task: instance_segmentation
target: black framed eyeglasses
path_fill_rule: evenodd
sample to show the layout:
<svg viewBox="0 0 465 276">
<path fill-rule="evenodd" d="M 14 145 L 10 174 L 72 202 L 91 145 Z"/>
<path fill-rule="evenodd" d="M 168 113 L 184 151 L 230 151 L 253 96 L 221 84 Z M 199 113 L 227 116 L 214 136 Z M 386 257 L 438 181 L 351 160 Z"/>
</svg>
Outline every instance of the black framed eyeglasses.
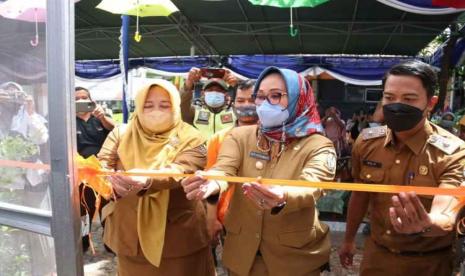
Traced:
<svg viewBox="0 0 465 276">
<path fill-rule="evenodd" d="M 263 94 L 258 93 L 253 96 L 254 99 L 257 104 L 259 104 L 265 101 L 265 100 L 269 102 L 272 105 L 276 105 L 280 104 L 281 100 L 283 97 L 288 95 L 288 93 L 279 91 L 272 91 L 266 96 Z"/>
</svg>

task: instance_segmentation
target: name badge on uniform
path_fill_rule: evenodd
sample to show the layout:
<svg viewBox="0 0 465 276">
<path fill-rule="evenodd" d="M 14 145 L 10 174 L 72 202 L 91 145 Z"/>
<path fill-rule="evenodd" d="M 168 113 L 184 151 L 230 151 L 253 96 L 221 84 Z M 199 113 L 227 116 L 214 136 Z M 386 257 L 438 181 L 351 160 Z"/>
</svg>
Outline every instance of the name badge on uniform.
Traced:
<svg viewBox="0 0 465 276">
<path fill-rule="evenodd" d="M 228 114 L 224 114 L 220 116 L 221 122 L 224 124 L 233 122 L 233 118 L 231 113 L 226 113 Z"/>
<path fill-rule="evenodd" d="M 209 121 L 210 113 L 207 111 L 199 111 L 198 118 L 196 122 L 196 123 L 203 124 L 204 124 L 208 125 Z"/>
<path fill-rule="evenodd" d="M 368 160 L 364 159 L 366 160 L 363 160 L 363 165 L 370 167 L 378 168 L 382 168 L 382 163 L 374 161 Z"/>
<path fill-rule="evenodd" d="M 249 155 L 251 157 L 257 159 L 263 160 L 270 161 L 270 158 L 268 154 L 263 153 L 259 152 L 251 151 Z"/>
</svg>

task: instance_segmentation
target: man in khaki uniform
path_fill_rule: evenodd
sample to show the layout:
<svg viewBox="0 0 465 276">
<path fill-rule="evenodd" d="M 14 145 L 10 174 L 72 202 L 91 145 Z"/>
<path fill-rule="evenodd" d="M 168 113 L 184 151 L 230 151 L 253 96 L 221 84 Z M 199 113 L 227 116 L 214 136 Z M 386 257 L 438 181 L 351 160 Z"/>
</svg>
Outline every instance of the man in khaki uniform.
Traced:
<svg viewBox="0 0 465 276">
<path fill-rule="evenodd" d="M 434 187 L 453 188 L 460 186 L 464 178 L 465 147 L 463 142 L 445 130 L 427 121 L 427 114 L 434 106 L 435 99 L 433 99 L 436 77 L 432 68 L 422 62 L 412 61 L 395 66 L 387 73 L 384 81 L 383 112 L 387 126 L 365 129 L 356 142 L 353 149 L 353 178 L 360 182 Z M 413 193 L 394 195 L 390 194 L 353 192 L 349 205 L 345 240 L 340 251 L 340 258 L 343 266 L 351 265 L 354 248 L 354 238 L 359 225 L 369 206 L 370 207 L 371 235 L 366 241 L 360 275 L 452 275 L 452 250 L 457 199 L 450 196 L 418 196 Z"/>
</svg>

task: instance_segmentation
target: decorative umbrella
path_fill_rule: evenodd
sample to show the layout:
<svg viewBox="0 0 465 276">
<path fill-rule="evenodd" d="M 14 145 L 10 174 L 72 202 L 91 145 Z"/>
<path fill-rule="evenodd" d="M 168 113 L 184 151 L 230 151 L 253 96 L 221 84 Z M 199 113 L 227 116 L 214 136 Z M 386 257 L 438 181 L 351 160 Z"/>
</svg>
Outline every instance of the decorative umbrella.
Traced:
<svg viewBox="0 0 465 276">
<path fill-rule="evenodd" d="M 141 40 L 141 36 L 139 32 L 139 17 L 158 16 L 168 16 L 174 12 L 179 11 L 177 7 L 169 0 L 104 0 L 96 7 L 114 14 L 119 14 L 136 16 L 136 31 L 134 37 L 135 41 L 140 42 Z"/>
<path fill-rule="evenodd" d="M 289 31 L 291 36 L 294 37 L 298 34 L 298 30 L 294 28 L 293 23 L 293 8 L 304 7 L 315 7 L 328 1 L 330 0 L 250 0 L 248 1 L 254 5 L 269 6 L 281 8 L 290 8 L 290 31 Z"/>
<path fill-rule="evenodd" d="M 46 0 L 7 0 L 7 1 L 0 3 L 0 15 L 6 18 L 24 21 L 31 22 L 35 22 L 35 35 L 34 39 L 30 41 L 31 45 L 35 47 L 39 44 L 39 40 L 38 25 L 39 22 L 46 22 Z M 76 0 L 73 2 L 77 2 L 80 0 Z"/>
<path fill-rule="evenodd" d="M 33 47 L 37 46 L 39 42 L 38 26 L 38 22 L 46 22 L 46 0 L 31 1 L 17 0 L 8 0 L 0 4 L 0 13 L 3 17 L 18 20 L 31 22 L 35 22 L 35 38 L 32 40 L 30 42 Z"/>
</svg>

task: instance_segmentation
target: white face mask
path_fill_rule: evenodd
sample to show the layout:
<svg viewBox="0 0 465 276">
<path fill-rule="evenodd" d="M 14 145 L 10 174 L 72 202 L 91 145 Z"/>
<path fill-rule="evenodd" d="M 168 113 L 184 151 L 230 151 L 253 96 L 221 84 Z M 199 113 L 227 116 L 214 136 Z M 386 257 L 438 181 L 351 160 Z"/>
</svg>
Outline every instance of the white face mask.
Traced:
<svg viewBox="0 0 465 276">
<path fill-rule="evenodd" d="M 225 97 L 224 93 L 215 91 L 207 91 L 209 92 L 205 92 L 205 97 L 204 97 L 206 105 L 213 108 L 217 108 L 222 107 L 225 103 Z"/>
<path fill-rule="evenodd" d="M 149 132 L 152 134 L 156 134 L 163 133 L 167 131 L 174 126 L 174 118 L 171 112 L 165 112 L 157 110 L 154 110 L 149 112 L 141 114 L 138 118 L 141 124 L 145 131 Z"/>
<path fill-rule="evenodd" d="M 271 105 L 268 101 L 264 101 L 261 105 L 257 107 L 257 112 L 261 125 L 265 128 L 272 128 L 282 126 L 286 121 L 289 117 L 289 112 L 287 109 L 283 109 L 279 104 L 275 105 Z"/>
</svg>

